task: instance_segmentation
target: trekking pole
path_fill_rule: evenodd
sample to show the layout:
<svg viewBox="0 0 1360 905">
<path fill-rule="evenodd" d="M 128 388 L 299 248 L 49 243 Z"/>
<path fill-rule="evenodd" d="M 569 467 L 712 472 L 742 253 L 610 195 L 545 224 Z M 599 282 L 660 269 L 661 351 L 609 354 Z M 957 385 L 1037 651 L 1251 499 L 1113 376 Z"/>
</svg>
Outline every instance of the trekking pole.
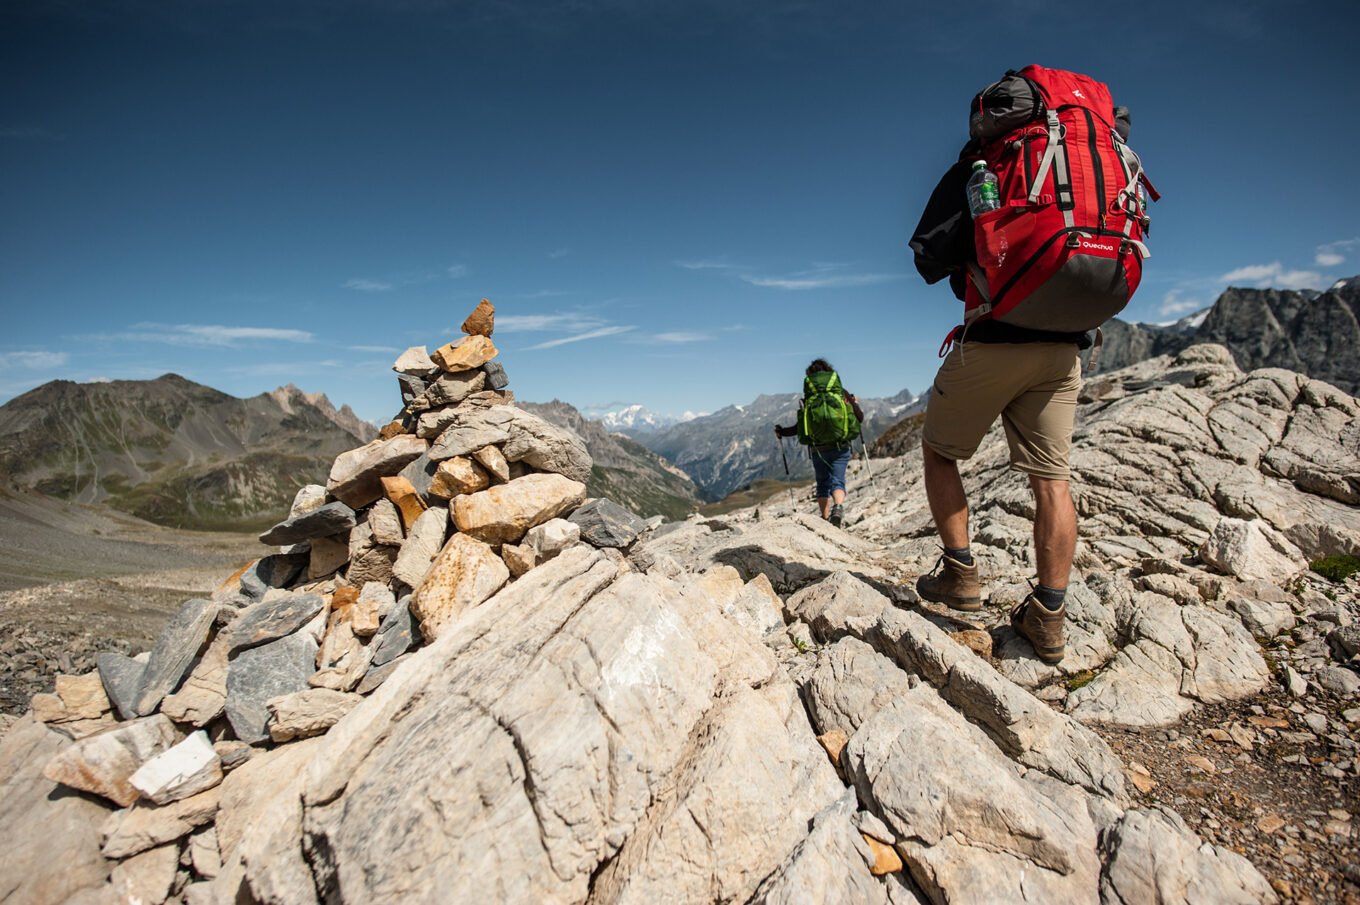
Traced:
<svg viewBox="0 0 1360 905">
<path fill-rule="evenodd" d="M 867 450 L 867 444 L 864 438 L 861 427 L 860 433 L 860 437 L 863 456 L 869 476 L 869 484 L 873 484 L 874 476 Z"/>
<path fill-rule="evenodd" d="M 787 461 L 786 450 L 783 436 L 777 438 L 787 479 L 790 475 L 790 469 Z M 796 510 L 797 506 L 791 484 L 787 481 L 791 510 Z"/>
</svg>

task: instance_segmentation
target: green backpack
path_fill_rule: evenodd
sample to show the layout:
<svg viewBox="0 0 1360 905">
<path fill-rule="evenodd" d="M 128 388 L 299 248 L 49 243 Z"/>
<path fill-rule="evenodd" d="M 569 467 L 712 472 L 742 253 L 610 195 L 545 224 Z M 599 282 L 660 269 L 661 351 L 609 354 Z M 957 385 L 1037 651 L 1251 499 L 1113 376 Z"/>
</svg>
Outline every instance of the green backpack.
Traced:
<svg viewBox="0 0 1360 905">
<path fill-rule="evenodd" d="M 803 399 L 798 418 L 798 438 L 800 443 L 814 447 L 845 446 L 860 432 L 860 423 L 846 398 L 838 375 L 833 371 L 819 371 L 805 377 Z"/>
</svg>

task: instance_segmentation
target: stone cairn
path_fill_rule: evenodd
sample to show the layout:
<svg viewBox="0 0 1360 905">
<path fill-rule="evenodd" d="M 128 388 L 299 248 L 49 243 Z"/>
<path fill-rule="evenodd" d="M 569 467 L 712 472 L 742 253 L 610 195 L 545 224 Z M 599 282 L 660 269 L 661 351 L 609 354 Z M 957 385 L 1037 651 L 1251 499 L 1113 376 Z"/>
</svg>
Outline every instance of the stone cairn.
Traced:
<svg viewBox="0 0 1360 905">
<path fill-rule="evenodd" d="M 44 777 L 119 805 L 98 830 L 104 857 L 118 862 L 111 875 L 115 899 L 161 903 L 193 881 L 214 878 L 221 866 L 216 827 L 222 778 L 259 750 L 323 734 L 446 625 L 537 566 L 583 540 L 600 547 L 626 548 L 646 524 L 610 500 L 585 500 L 592 459 L 579 437 L 517 407 L 493 341 L 494 306 L 484 299 L 461 326 L 466 336 L 428 353 L 425 346 L 408 348 L 394 364 L 404 407 L 373 441 L 336 458 L 325 486 L 307 485 L 298 492 L 287 518 L 259 536 L 263 543 L 280 548 L 231 575 L 209 598 L 185 601 L 148 653 L 132 658 L 112 652 L 99 655 L 95 673 L 57 677 L 55 692 L 33 696 L 35 718 L 75 741 L 46 763 Z"/>
</svg>

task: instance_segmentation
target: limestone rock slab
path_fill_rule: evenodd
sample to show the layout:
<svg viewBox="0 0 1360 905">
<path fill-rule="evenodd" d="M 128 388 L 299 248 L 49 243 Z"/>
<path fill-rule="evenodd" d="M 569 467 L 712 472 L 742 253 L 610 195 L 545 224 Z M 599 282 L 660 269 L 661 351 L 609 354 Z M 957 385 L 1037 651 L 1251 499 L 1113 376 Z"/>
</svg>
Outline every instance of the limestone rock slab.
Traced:
<svg viewBox="0 0 1360 905">
<path fill-rule="evenodd" d="M 418 587 L 428 573 L 434 558 L 443 547 L 449 527 L 450 517 L 448 510 L 439 505 L 425 511 L 415 522 L 393 565 L 392 575 L 408 587 Z"/>
<path fill-rule="evenodd" d="M 432 359 L 444 372 L 457 372 L 480 367 L 498 354 L 496 347 L 486 335 L 470 335 L 460 340 L 446 344 L 430 354 Z"/>
<path fill-rule="evenodd" d="M 200 730 L 189 735 L 183 740 L 147 761 L 130 777 L 129 782 L 143 797 L 158 805 L 164 805 L 202 792 L 220 783 L 223 775 L 220 759 L 204 731 Z"/>
<path fill-rule="evenodd" d="M 158 636 L 143 674 L 134 709 L 138 715 L 146 715 L 155 710 L 163 698 L 177 688 L 204 647 L 217 614 L 217 605 L 206 599 L 192 599 L 183 603 Z"/>
<path fill-rule="evenodd" d="M 381 477 L 397 474 L 410 462 L 428 450 L 427 442 L 417 437 L 402 435 L 388 440 L 375 440 L 364 446 L 342 454 L 334 461 L 327 482 L 327 489 L 330 494 L 356 510 L 371 503 L 382 495 Z"/>
<path fill-rule="evenodd" d="M 71 791 L 42 775 L 44 766 L 72 745 L 68 739 L 30 717 L 20 718 L 0 739 L 0 877 L 0 901 L 8 903 L 62 903 L 103 887 L 111 866 L 101 853 L 97 828 L 110 811 L 95 799 Z"/>
<path fill-rule="evenodd" d="M 199 794 L 161 806 L 137 801 L 130 807 L 110 815 L 99 828 L 103 854 L 109 858 L 126 858 L 151 848 L 183 838 L 198 827 L 211 823 L 217 814 L 221 787 L 215 786 Z"/>
<path fill-rule="evenodd" d="M 43 776 L 52 781 L 98 795 L 125 807 L 137 799 L 138 791 L 130 784 L 130 778 L 145 763 L 178 742 L 178 735 L 170 721 L 160 713 L 121 725 L 117 728 L 85 738 L 54 756 L 43 769 Z"/>
<path fill-rule="evenodd" d="M 585 485 L 558 474 L 530 474 L 474 494 L 463 495 L 454 499 L 452 511 L 454 522 L 460 531 L 489 544 L 513 543 L 519 541 L 529 529 L 565 513 L 580 505 L 585 500 Z"/>
<path fill-rule="evenodd" d="M 392 369 L 397 372 L 422 377 L 428 376 L 438 372 L 439 368 L 430 357 L 426 347 L 422 345 L 410 347 L 401 354 L 393 364 Z"/>
<path fill-rule="evenodd" d="M 1281 533 L 1261 519 L 1246 520 L 1226 518 L 1221 520 L 1199 550 L 1200 556 L 1206 563 L 1223 572 L 1245 580 L 1262 580 L 1280 584 L 1307 566 L 1306 560 L 1296 546 Z"/>
<path fill-rule="evenodd" d="M 310 688 L 269 700 L 267 704 L 271 717 L 269 728 L 271 738 L 276 742 L 284 742 L 318 735 L 326 731 L 363 699 L 360 695 L 323 688 Z"/>
<path fill-rule="evenodd" d="M 355 511 L 342 502 L 335 501 L 290 517 L 260 535 L 260 541 L 265 544 L 281 546 L 346 532 L 355 526 Z"/>
<path fill-rule="evenodd" d="M 488 408 L 453 412 L 451 421 L 431 448 L 430 457 L 437 460 L 470 455 L 487 446 L 498 446 L 508 462 L 521 462 L 540 471 L 555 473 L 583 482 L 589 478 L 592 460 L 583 440 L 574 433 L 551 423 L 534 414 L 514 406 L 503 405 Z"/>
</svg>

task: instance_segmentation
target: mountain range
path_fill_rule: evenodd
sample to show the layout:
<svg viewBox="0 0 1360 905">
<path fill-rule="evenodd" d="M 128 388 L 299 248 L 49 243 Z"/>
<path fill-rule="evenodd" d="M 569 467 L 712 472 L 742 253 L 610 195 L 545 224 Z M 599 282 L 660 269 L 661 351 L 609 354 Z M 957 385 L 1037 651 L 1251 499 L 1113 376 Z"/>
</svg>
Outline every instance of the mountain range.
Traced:
<svg viewBox="0 0 1360 905">
<path fill-rule="evenodd" d="M 638 435 L 637 441 L 672 463 L 692 478 L 709 500 L 717 500 L 760 478 L 785 478 L 785 460 L 790 478 L 803 479 L 812 476 L 811 464 L 796 442 L 787 439 L 782 450 L 772 431 L 775 424 L 793 425 L 801 398 L 800 394 L 762 394 L 749 404 L 727 406 L 719 411 L 656 431 Z M 918 398 L 906 388 L 892 397 L 858 400 L 866 415 L 863 436 L 870 443 L 900 417 Z"/>
<path fill-rule="evenodd" d="M 640 404 L 630 404 L 615 402 L 602 405 L 586 406 L 580 410 L 587 420 L 597 422 L 607 431 L 624 434 L 633 437 L 692 420 L 709 413 L 687 411 L 678 416 L 659 414 L 651 411 Z"/>
<path fill-rule="evenodd" d="M 1287 368 L 1328 382 L 1352 394 L 1360 392 L 1360 276 L 1339 281 L 1325 291 L 1228 288 L 1209 309 L 1168 325 L 1131 324 L 1115 319 L 1104 327 L 1105 342 L 1100 359 L 1100 371 L 1112 371 L 1158 355 L 1173 354 L 1198 343 L 1217 343 L 1228 347 L 1237 365 L 1245 370 L 1266 367 Z"/>
<path fill-rule="evenodd" d="M 377 432 L 345 405 L 337 410 L 323 394 L 308 394 L 291 385 L 243 400 L 171 373 L 153 380 L 81 383 L 61 379 L 44 384 L 0 406 L 0 474 L 8 484 L 78 503 L 101 503 L 166 526 L 221 529 L 258 527 L 286 511 L 298 484 L 323 480 L 330 462 L 337 454 L 371 439 Z"/>
<path fill-rule="evenodd" d="M 642 516 L 662 515 L 671 520 L 682 519 L 693 511 L 701 501 L 701 491 L 684 472 L 628 436 L 608 432 L 603 424 L 589 419 L 571 405 L 555 400 L 548 403 L 516 403 L 521 407 L 551 422 L 574 432 L 584 440 L 593 460 L 587 491 L 591 497 L 608 497 Z"/>
</svg>

